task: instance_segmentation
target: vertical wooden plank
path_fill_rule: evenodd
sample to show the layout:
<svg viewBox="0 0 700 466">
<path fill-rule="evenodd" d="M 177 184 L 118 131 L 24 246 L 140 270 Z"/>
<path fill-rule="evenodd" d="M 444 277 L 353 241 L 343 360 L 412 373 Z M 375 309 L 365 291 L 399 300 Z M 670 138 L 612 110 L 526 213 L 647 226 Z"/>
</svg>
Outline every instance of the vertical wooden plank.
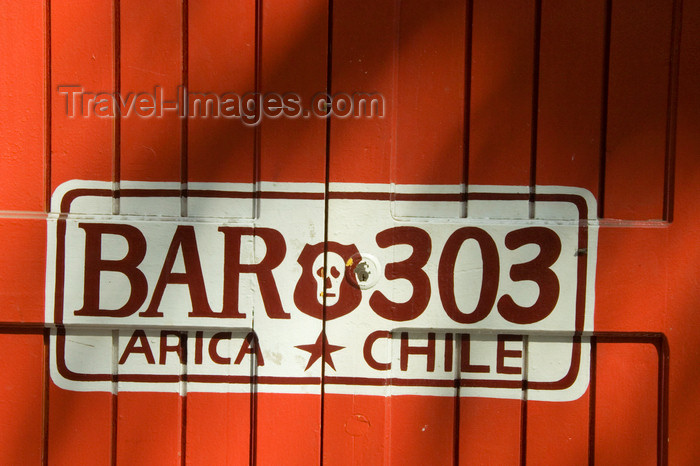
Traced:
<svg viewBox="0 0 700 466">
<path fill-rule="evenodd" d="M 395 171 L 392 181 L 398 184 L 459 184 L 463 182 L 464 78 L 465 38 L 465 1 L 444 0 L 432 3 L 430 8 L 426 8 L 423 1 L 402 1 L 400 8 L 397 90 L 396 152 Z"/>
<path fill-rule="evenodd" d="M 668 230 L 657 228 L 638 228 L 634 229 L 604 228 L 600 230 L 597 266 L 597 283 L 606 285 L 598 285 L 596 292 L 596 300 L 595 329 L 605 331 L 624 331 L 632 329 L 636 331 L 654 331 L 663 327 L 665 319 L 666 299 L 666 289 L 658 284 L 666 282 L 668 270 L 674 268 L 668 263 L 665 250 L 668 239 Z M 624 286 L 620 286 L 620 271 L 624 269 Z"/>
<path fill-rule="evenodd" d="M 700 133 L 696 130 L 700 124 L 700 88 L 697 78 L 700 74 L 700 2 L 692 0 L 683 2 L 678 114 L 678 129 L 675 190 L 675 208 L 674 219 L 669 232 L 670 246 L 667 260 L 669 264 L 667 278 L 667 312 L 664 320 L 671 350 L 669 436 L 672 440 L 669 456 L 669 464 L 691 464 L 697 460 L 700 425 L 697 421 L 700 414 L 700 398 L 689 394 L 698 381 L 697 363 L 699 354 L 697 345 L 690 343 L 700 341 L 700 320 L 696 318 L 700 294 L 698 283 L 697 265 L 700 261 L 700 250 L 697 246 L 700 227 L 700 218 L 697 214 L 700 209 L 700 159 Z"/>
<path fill-rule="evenodd" d="M 257 464 L 315 464 L 320 462 L 321 422 L 320 397 L 315 395 L 294 395 L 259 393 L 257 397 L 256 442 L 257 447 L 255 456 Z"/>
<path fill-rule="evenodd" d="M 181 411 L 182 407 L 180 394 L 176 393 L 157 393 L 119 392 L 119 406 L 117 448 L 117 464 L 139 464 L 172 465 L 181 463 L 180 448 L 181 442 L 180 433 Z"/>
<path fill-rule="evenodd" d="M 113 399 L 113 415 L 114 431 L 113 457 L 117 464 L 182 464 L 186 458 L 187 385 L 182 380 L 182 375 L 186 370 L 177 354 L 168 355 L 159 351 L 163 341 L 163 335 L 155 331 L 148 331 L 147 339 L 143 341 L 151 356 L 158 357 L 158 366 L 144 354 L 127 353 L 132 331 L 120 332 L 116 350 L 119 360 L 112 362 L 118 375 L 116 384 L 111 388 L 116 395 Z M 155 391 L 125 391 L 121 382 L 148 379 L 143 375 L 158 369 L 154 368 L 159 368 L 170 380 L 148 388 Z M 132 361 L 141 357 L 141 367 L 136 366 Z"/>
<path fill-rule="evenodd" d="M 398 34 L 395 91 L 396 104 L 395 124 L 396 143 L 391 178 L 399 191 L 406 184 L 459 185 L 464 183 L 465 71 L 467 12 L 467 2 L 447 0 L 433 3 L 429 9 L 421 1 L 402 1 L 399 7 L 399 23 L 395 33 Z M 389 459 L 407 464 L 449 464 L 454 456 L 457 425 L 454 424 L 457 399 L 449 397 L 390 396 L 386 424 Z"/>
<path fill-rule="evenodd" d="M 478 464 L 482 465 L 497 464 L 517 464 L 520 460 L 521 434 L 520 419 L 521 401 L 486 398 L 463 398 L 460 403 L 460 420 L 459 433 L 460 437 L 459 464 Z"/>
<path fill-rule="evenodd" d="M 358 167 L 372 167 L 361 171 L 361 181 L 369 183 L 386 183 L 390 181 L 390 162 L 392 157 L 394 120 L 392 114 L 395 103 L 392 99 L 394 91 L 394 79 L 396 68 L 395 46 L 397 39 L 397 7 L 391 2 L 366 2 L 359 0 L 353 0 L 334 3 L 333 72 L 332 83 L 333 93 L 360 94 L 377 94 L 384 100 L 383 111 L 381 115 L 340 118 L 334 118 L 331 123 L 329 182 L 356 182 L 360 179 Z"/>
<path fill-rule="evenodd" d="M 0 44 L 0 61 L 2 68 L 0 79 L 0 122 L 0 210 L 44 211 L 44 114 L 43 99 L 45 71 L 44 62 L 44 2 L 37 1 L 25 2 L 1 1 L 0 6 Z"/>
<path fill-rule="evenodd" d="M 193 2 L 189 7 L 189 21 L 188 78 L 189 92 L 204 95 L 211 93 L 219 97 L 231 92 L 241 96 L 255 91 L 255 1 L 218 2 L 213 0 Z M 230 182 L 253 183 L 254 127 L 243 124 L 240 118 L 225 118 L 222 114 L 206 117 L 201 112 L 188 123 L 188 179 L 193 182 Z"/>
<path fill-rule="evenodd" d="M 176 102 L 182 78 L 182 2 L 177 0 L 161 0 L 146 2 L 134 0 L 126 0 L 121 3 L 121 85 L 123 98 L 140 93 L 153 93 L 156 88 L 162 89 L 165 100 Z M 162 117 L 137 115 L 136 109 L 123 118 L 121 140 L 121 179 L 139 181 L 162 181 L 179 182 L 181 178 L 181 120 L 174 111 L 164 109 Z M 143 113 L 149 115 L 152 111 L 148 110 Z"/>
<path fill-rule="evenodd" d="M 187 462 L 194 464 L 248 464 L 250 456 L 249 450 L 251 430 L 250 394 L 226 393 L 198 393 L 194 392 L 187 395 Z"/>
<path fill-rule="evenodd" d="M 535 0 L 510 0 L 503 2 L 494 2 L 486 0 L 475 0 L 473 7 L 471 106 L 470 120 L 469 183 L 528 186 L 530 182 L 530 165 L 533 81 L 535 22 Z"/>
<path fill-rule="evenodd" d="M 262 23 L 257 26 L 262 28 L 261 75 L 261 93 L 281 93 L 292 92 L 299 95 L 303 108 L 309 108 L 314 95 L 326 90 L 328 9 L 327 0 L 302 0 L 292 4 L 278 0 L 262 2 Z M 326 121 L 307 113 L 302 118 L 290 118 L 266 119 L 261 123 L 260 158 L 260 179 L 266 181 L 290 181 L 325 182 L 325 161 Z"/>
<path fill-rule="evenodd" d="M 73 179 L 111 181 L 113 166 L 113 137 L 116 111 L 115 107 L 101 109 L 96 113 L 96 100 L 110 100 L 113 104 L 114 86 L 114 19 L 112 2 L 72 2 L 64 0 L 51 1 L 52 50 L 52 138 L 51 183 L 52 191 L 63 182 Z"/>
<path fill-rule="evenodd" d="M 239 0 L 231 2 L 211 1 L 190 2 L 188 10 L 188 92 L 195 94 L 214 94 L 220 98 L 231 92 L 241 96 L 255 91 L 256 63 L 256 2 Z M 187 393 L 186 404 L 187 414 L 186 437 L 187 462 L 195 464 L 247 464 L 250 458 L 251 430 L 251 393 L 197 393 Z M 245 125 L 240 118 L 224 118 L 222 114 L 205 116 L 201 113 L 188 120 L 187 161 L 189 188 L 196 189 L 203 182 L 248 183 L 248 190 L 253 191 L 255 127 Z M 199 215 L 199 206 L 190 201 L 188 210 L 191 215 Z M 246 216 L 253 216 L 250 208 L 240 213 Z"/>
<path fill-rule="evenodd" d="M 469 120 L 468 183 L 479 185 L 505 185 L 528 186 L 531 180 L 532 118 L 535 61 L 536 5 L 535 0 L 512 0 L 497 3 L 480 0 L 474 0 L 472 8 L 470 101 Z M 520 461 L 522 437 L 522 401 L 488 398 L 464 398 L 460 400 L 459 461 L 467 464 L 512 464 Z M 524 214 L 527 208 L 523 202 Z"/>
<path fill-rule="evenodd" d="M 595 416 L 595 464 L 606 464 L 623 462 L 637 464 L 656 464 L 657 398 L 657 354 L 654 346 L 647 344 L 607 343 L 598 343 L 598 352 L 596 389 L 597 393 Z"/>
<path fill-rule="evenodd" d="M 540 54 L 537 166 L 537 184 L 583 187 L 597 195 L 600 164 L 600 131 L 602 106 L 606 0 L 587 1 L 577 0 L 555 4 L 544 3 L 542 13 L 542 30 Z"/>
<path fill-rule="evenodd" d="M 388 399 L 382 396 L 344 395 L 336 394 L 325 394 L 324 401 L 324 464 L 353 465 L 376 464 L 386 464 L 389 435 L 388 423 L 385 416 Z"/>
<path fill-rule="evenodd" d="M 0 222 L 0 321 L 37 322 L 44 322 L 44 301 L 45 273 L 46 225 L 44 219 L 3 218 Z"/>
<path fill-rule="evenodd" d="M 261 2 L 257 27 L 261 29 L 261 48 L 258 54 L 259 84 L 262 94 L 295 92 L 301 100 L 301 106 L 308 108 L 314 94 L 325 91 L 327 86 L 328 4 L 327 0 L 304 0 L 292 3 L 277 0 Z M 259 464 L 307 464 L 319 462 L 321 453 L 322 414 L 321 383 L 310 387 L 306 393 L 293 395 L 265 393 L 257 393 L 255 416 L 255 461 Z M 259 129 L 259 179 L 263 182 L 301 182 L 324 183 L 326 171 L 326 120 L 311 117 L 263 119 Z M 310 377 L 322 375 L 324 361 L 320 360 L 304 375 Z M 323 203 L 319 202 L 315 215 L 317 232 L 323 227 Z M 274 324 L 263 317 L 256 322 L 256 326 Z M 319 319 L 316 331 L 321 332 L 323 323 Z M 299 345 L 312 342 L 300 341 Z"/>
<path fill-rule="evenodd" d="M 43 339 L 41 334 L 35 335 L 8 333 L 5 328 L 0 335 L 0 351 L 4 355 L 0 362 L 0 372 L 2 376 L 2 384 L 0 384 L 0 414 L 4 422 L 0 426 L 0 461 L 4 464 L 41 464 L 43 445 L 42 401 L 43 397 Z"/>
<path fill-rule="evenodd" d="M 391 398 L 391 406 L 390 455 L 393 461 L 409 465 L 436 464 L 451 464 L 453 458 L 454 422 L 454 399 L 447 397 L 396 396 Z"/>
<path fill-rule="evenodd" d="M 106 107 L 102 113 L 96 114 L 96 99 L 109 99 L 113 104 L 114 86 L 114 50 L 115 20 L 112 2 L 72 2 L 61 0 L 52 0 L 51 5 L 51 146 L 52 150 L 50 183 L 52 192 L 62 183 L 74 179 L 109 181 L 113 179 L 115 106 Z M 89 458 L 96 464 L 109 464 L 111 457 L 111 410 L 110 395 L 105 393 L 70 392 L 51 384 L 49 395 L 49 464 L 74 464 Z"/>
<path fill-rule="evenodd" d="M 89 459 L 90 464 L 110 465 L 111 457 L 112 415 L 109 393 L 99 392 L 94 393 L 69 391 L 60 388 L 52 383 L 50 387 L 49 398 L 50 402 L 49 423 L 49 465 L 69 465 L 83 462 Z"/>
<path fill-rule="evenodd" d="M 351 95 L 368 94 L 379 94 L 383 101 L 383 115 L 337 118 L 332 119 L 330 129 L 329 183 L 345 182 L 389 183 L 391 179 L 390 162 L 392 157 L 394 121 L 392 117 L 395 70 L 395 54 L 397 20 L 397 10 L 395 2 L 368 2 L 354 0 L 334 3 L 333 20 L 332 92 Z M 386 397 L 325 393 L 324 402 L 323 462 L 329 464 L 383 464 L 388 447 L 389 425 L 385 417 L 387 401 Z M 335 240 L 334 219 L 343 212 L 329 209 L 329 240 Z M 326 322 L 326 329 L 340 328 L 344 323 Z"/>
<path fill-rule="evenodd" d="M 574 401 L 562 402 L 550 402 L 528 401 L 527 414 L 527 464 L 545 464 L 549 462 L 554 462 L 562 464 L 581 465 L 588 464 L 589 395 L 587 391 L 583 396 Z"/>
<path fill-rule="evenodd" d="M 663 211 L 668 85 L 673 1 L 624 1 L 613 1 L 611 22 L 610 67 L 608 113 L 604 216 L 608 217 L 634 220 L 661 219 Z"/>
<path fill-rule="evenodd" d="M 45 32 L 47 9 L 41 2 L 18 4 L 14 2 L 1 2 L 0 7 L 3 13 L 0 19 L 0 42 L 4 45 L 0 51 L 0 61 L 3 65 L 3 71 L 0 77 L 0 93 L 4 96 L 0 104 L 0 210 L 21 211 L 44 211 L 46 206 L 44 134 L 45 126 L 45 100 L 40 98 L 45 90 L 47 71 L 45 60 L 46 36 Z M 41 276 L 45 238 L 42 222 L 29 220 L 3 219 L 0 225 L 0 250 L 2 277 L 0 288 L 0 319 L 7 321 L 42 321 L 41 290 L 44 281 L 33 279 Z"/>
<path fill-rule="evenodd" d="M 558 4 L 543 3 L 540 56 L 536 183 L 540 185 L 554 185 L 582 187 L 597 195 L 599 174 L 601 109 L 603 88 L 606 9 L 606 0 L 575 1 Z M 543 464 L 551 461 L 569 464 L 587 464 L 588 448 L 588 411 L 589 393 L 576 400 L 562 403 L 527 401 L 527 464 Z"/>
<path fill-rule="evenodd" d="M 121 89 L 124 96 L 163 91 L 163 101 L 176 101 L 178 97 L 178 86 L 183 83 L 183 11 L 186 4 L 178 0 L 161 0 L 149 2 L 125 0 L 120 5 L 121 39 Z M 183 403 L 179 393 L 156 393 L 120 392 L 118 396 L 117 459 L 118 464 L 138 462 L 160 464 L 180 463 L 182 453 L 181 428 Z M 135 110 L 121 121 L 121 133 L 120 180 L 124 189 L 124 180 L 173 182 L 172 187 L 178 189 L 182 180 L 182 121 L 174 110 L 163 110 L 163 116 L 141 116 Z M 138 199 L 121 198 L 121 213 L 138 212 Z M 175 215 L 181 212 L 169 212 Z"/>
</svg>

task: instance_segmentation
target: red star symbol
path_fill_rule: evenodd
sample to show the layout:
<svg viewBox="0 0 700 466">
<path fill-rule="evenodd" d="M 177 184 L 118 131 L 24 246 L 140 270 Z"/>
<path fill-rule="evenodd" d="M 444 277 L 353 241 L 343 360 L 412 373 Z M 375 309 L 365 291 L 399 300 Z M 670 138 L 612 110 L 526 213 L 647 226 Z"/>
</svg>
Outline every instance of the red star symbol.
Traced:
<svg viewBox="0 0 700 466">
<path fill-rule="evenodd" d="M 294 346 L 297 348 L 310 353 L 309 361 L 304 371 L 308 370 L 323 354 L 326 363 L 329 364 L 332 369 L 335 370 L 334 364 L 331 355 L 334 352 L 344 348 L 343 346 L 330 345 L 327 340 L 324 332 L 322 331 L 314 344 Z"/>
</svg>

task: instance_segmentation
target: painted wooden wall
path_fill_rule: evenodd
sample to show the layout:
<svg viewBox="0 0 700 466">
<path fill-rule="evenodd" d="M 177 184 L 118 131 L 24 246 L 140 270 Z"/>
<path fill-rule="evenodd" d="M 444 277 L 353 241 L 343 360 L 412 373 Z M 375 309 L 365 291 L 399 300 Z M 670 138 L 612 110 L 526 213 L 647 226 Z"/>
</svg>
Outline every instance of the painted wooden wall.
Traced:
<svg viewBox="0 0 700 466">
<path fill-rule="evenodd" d="M 0 380 L 0 463 L 7 464 L 587 464 L 693 464 L 700 453 L 699 349 L 700 254 L 700 0 L 507 0 L 496 2 L 484 0 L 304 0 L 0 1 Z M 44 325 L 47 214 L 53 189 L 70 179 L 111 181 L 117 190 L 123 180 L 178 182 L 185 198 L 190 182 L 235 182 L 302 182 L 329 183 L 361 183 L 497 185 L 583 187 L 596 195 L 600 216 L 592 381 L 583 398 L 563 403 L 528 401 L 525 387 L 522 400 L 406 396 L 392 397 L 324 394 L 322 378 L 314 395 L 108 392 L 73 392 L 56 387 L 48 377 L 48 330 Z M 307 100 L 317 92 L 380 92 L 386 99 L 387 116 L 381 119 L 268 119 L 250 128 L 235 120 L 160 118 L 69 118 L 58 86 L 75 85 L 102 92 L 149 92 L 157 85 L 173 100 L 179 84 L 211 92 L 295 92 Z M 332 221 L 343 212 L 318 210 L 319 225 Z M 116 213 L 129 213 L 129 200 L 119 199 Z"/>
</svg>

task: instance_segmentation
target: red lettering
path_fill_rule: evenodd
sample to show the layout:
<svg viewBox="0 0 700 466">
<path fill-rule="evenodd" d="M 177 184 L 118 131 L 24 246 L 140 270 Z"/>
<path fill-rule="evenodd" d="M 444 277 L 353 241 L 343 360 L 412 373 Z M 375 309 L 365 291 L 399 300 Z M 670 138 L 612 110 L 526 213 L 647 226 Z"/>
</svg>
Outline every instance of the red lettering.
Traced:
<svg viewBox="0 0 700 466">
<path fill-rule="evenodd" d="M 444 368 L 445 372 L 451 372 L 453 364 L 453 355 L 454 349 L 453 338 L 454 338 L 452 333 L 446 333 L 444 341 L 445 342 L 444 361 Z"/>
<path fill-rule="evenodd" d="M 252 332 L 250 332 L 243 341 L 240 349 L 234 364 L 240 364 L 246 354 L 255 354 L 255 359 L 257 366 L 264 366 L 264 360 L 256 334 Z"/>
<path fill-rule="evenodd" d="M 449 317 L 459 323 L 472 324 L 480 321 L 488 315 L 494 305 L 498 288 L 500 266 L 496 244 L 488 233 L 478 227 L 464 227 L 455 231 L 448 239 L 441 255 L 438 270 L 438 281 L 440 297 L 444 308 Z M 480 246 L 483 266 L 481 290 L 478 303 L 472 313 L 464 313 L 460 311 L 456 303 L 454 285 L 454 274 L 457 256 L 462 244 L 469 239 L 475 239 Z"/>
<path fill-rule="evenodd" d="M 537 244 L 540 249 L 539 254 L 530 262 L 512 265 L 510 272 L 510 278 L 514 281 L 522 281 L 527 280 L 534 281 L 539 286 L 539 297 L 531 307 L 524 307 L 517 304 L 510 295 L 505 295 L 500 298 L 498 304 L 498 311 L 504 319 L 517 324 L 531 324 L 543 320 L 552 312 L 558 300 L 560 287 L 557 275 L 550 267 L 554 264 L 559 257 L 561 250 L 561 242 L 557 234 L 550 229 L 542 227 L 530 227 L 509 232 L 506 236 L 505 241 L 507 247 L 513 251 L 527 244 Z"/>
<path fill-rule="evenodd" d="M 137 311 L 146 299 L 148 287 L 145 275 L 137 268 L 144 258 L 146 253 L 146 240 L 142 233 L 136 228 L 131 225 L 87 223 L 80 223 L 79 227 L 85 230 L 86 239 L 85 246 L 84 306 L 75 312 L 76 315 L 87 316 L 126 317 Z M 114 310 L 99 309 L 100 295 L 100 275 L 101 271 L 109 271 L 118 272 L 126 276 L 130 284 L 130 292 L 128 300 L 121 308 Z M 127 242 L 127 252 L 123 259 L 117 260 L 105 260 L 101 258 L 102 238 L 105 234 L 122 236 Z"/>
<path fill-rule="evenodd" d="M 145 317 L 162 317 L 163 313 L 158 310 L 161 301 L 167 284 L 184 284 L 188 286 L 192 308 L 189 316 L 198 317 L 217 317 L 221 314 L 214 313 L 209 305 L 205 288 L 201 264 L 199 257 L 194 229 L 192 225 L 179 225 L 176 230 L 168 251 L 150 303 L 146 311 L 142 311 L 139 315 Z M 177 256 L 178 250 L 182 251 L 185 273 L 171 272 Z"/>
<path fill-rule="evenodd" d="M 391 339 L 391 332 L 387 331 L 383 331 L 379 330 L 371 333 L 366 340 L 363 347 L 363 354 L 366 362 L 372 369 L 383 371 L 391 369 L 391 363 L 380 363 L 372 356 L 372 349 L 375 342 L 380 338 Z"/>
<path fill-rule="evenodd" d="M 430 256 L 431 250 L 431 242 L 430 237 L 424 230 L 414 227 L 396 227 L 379 232 L 376 237 L 377 244 L 383 248 L 399 244 L 409 244 L 413 249 L 411 256 L 404 261 L 387 264 L 385 270 L 385 275 L 388 280 L 405 279 L 409 281 L 413 288 L 413 294 L 406 302 L 396 303 L 391 301 L 379 291 L 375 291 L 370 298 L 369 305 L 379 316 L 392 321 L 406 321 L 414 319 L 421 315 L 427 307 L 431 292 L 429 277 L 423 269 Z"/>
<path fill-rule="evenodd" d="M 223 309 L 219 317 L 244 318 L 245 314 L 238 311 L 239 298 L 239 287 L 240 273 L 252 273 L 256 275 L 265 309 L 269 318 L 288 319 L 292 316 L 283 309 L 272 270 L 280 265 L 286 253 L 286 244 L 282 235 L 277 230 L 266 228 L 236 227 L 218 227 L 225 237 L 224 260 L 224 286 Z M 263 259 L 257 264 L 240 264 L 240 258 L 241 240 L 242 236 L 256 236 L 262 239 L 266 246 L 266 253 Z"/>
<path fill-rule="evenodd" d="M 505 350 L 505 342 L 514 341 L 522 341 L 524 337 L 517 335 L 498 335 L 497 340 L 497 373 L 502 374 L 521 374 L 521 367 L 505 366 L 505 358 L 522 358 L 522 350 Z"/>
<path fill-rule="evenodd" d="M 490 367 L 486 365 L 477 365 L 471 364 L 470 356 L 471 352 L 471 345 L 470 334 L 461 334 L 461 372 L 476 373 L 487 373 L 490 371 Z"/>
<path fill-rule="evenodd" d="M 409 336 L 408 332 L 402 332 L 400 346 L 400 359 L 401 371 L 407 371 L 408 367 L 408 356 L 412 354 L 419 355 L 427 355 L 427 372 L 433 372 L 435 367 L 435 333 L 432 332 L 428 333 L 428 341 L 427 346 L 423 347 L 409 346 Z"/>
<path fill-rule="evenodd" d="M 160 336 L 160 347 L 159 364 L 163 366 L 166 362 L 167 352 L 176 352 L 182 364 L 186 363 L 186 342 L 187 334 L 175 331 L 161 331 Z M 168 345 L 168 336 L 173 336 L 177 337 L 177 343 Z"/>
<path fill-rule="evenodd" d="M 203 331 L 197 331 L 195 335 L 195 364 L 202 364 L 203 360 Z"/>
<path fill-rule="evenodd" d="M 223 365 L 230 364 L 231 360 L 230 358 L 220 356 L 217 351 L 217 346 L 220 340 L 230 340 L 232 336 L 232 332 L 220 332 L 215 334 L 211 337 L 210 342 L 208 347 L 209 353 L 210 358 L 214 363 Z"/>
<path fill-rule="evenodd" d="M 124 364 L 130 354 L 135 353 L 140 353 L 145 355 L 148 364 L 155 364 L 155 360 L 147 338 L 143 330 L 135 330 L 126 346 L 126 347 L 119 361 L 119 365 Z M 136 346 L 138 342 L 141 346 Z"/>
</svg>

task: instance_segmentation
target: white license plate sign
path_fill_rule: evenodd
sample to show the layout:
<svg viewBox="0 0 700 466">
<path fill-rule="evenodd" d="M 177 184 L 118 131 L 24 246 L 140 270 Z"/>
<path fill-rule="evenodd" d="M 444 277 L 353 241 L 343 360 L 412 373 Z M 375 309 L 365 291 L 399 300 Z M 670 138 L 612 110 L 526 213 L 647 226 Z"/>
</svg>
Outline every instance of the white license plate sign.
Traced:
<svg viewBox="0 0 700 466">
<path fill-rule="evenodd" d="M 325 197 L 323 184 L 263 183 L 255 194 L 250 185 L 189 183 L 185 217 L 179 184 L 122 182 L 118 201 L 112 194 L 111 183 L 70 181 L 55 191 L 48 226 L 46 321 L 55 326 L 51 339 L 51 377 L 61 388 L 83 390 L 179 391 L 186 380 L 186 391 L 249 392 L 312 393 L 326 392 L 386 395 L 404 394 L 519 398 L 526 379 L 529 399 L 570 400 L 582 395 L 588 385 L 589 359 L 588 333 L 592 330 L 597 234 L 595 200 L 585 189 L 539 186 L 533 196 L 523 187 L 476 186 L 463 196 L 458 187 L 331 184 L 328 200 L 328 239 L 325 243 Z"/>
</svg>

